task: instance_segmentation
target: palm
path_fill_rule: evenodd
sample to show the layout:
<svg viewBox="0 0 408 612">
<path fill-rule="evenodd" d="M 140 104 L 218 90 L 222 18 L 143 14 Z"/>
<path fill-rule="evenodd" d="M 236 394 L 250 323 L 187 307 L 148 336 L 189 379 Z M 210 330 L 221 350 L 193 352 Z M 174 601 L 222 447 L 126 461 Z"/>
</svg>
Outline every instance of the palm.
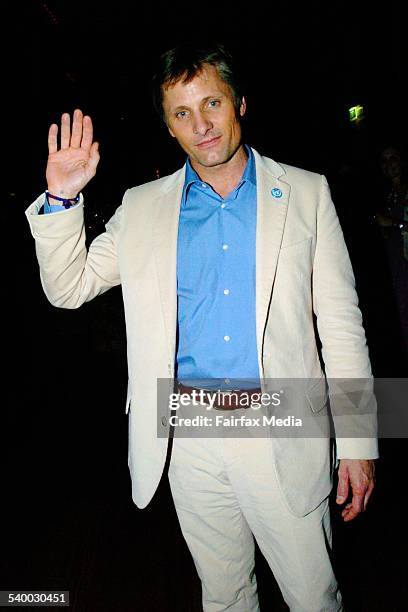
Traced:
<svg viewBox="0 0 408 612">
<path fill-rule="evenodd" d="M 93 177 L 89 164 L 89 156 L 88 152 L 81 149 L 75 149 L 70 147 L 56 152 L 49 155 L 46 173 L 46 177 L 48 185 L 65 185 L 74 191 L 79 192 L 83 187 Z"/>
<path fill-rule="evenodd" d="M 98 144 L 93 142 L 93 128 L 91 118 L 87 116 L 83 117 L 81 112 L 78 108 L 74 114 L 72 133 L 70 127 L 70 119 L 68 114 L 62 115 L 61 126 L 61 147 L 58 151 L 57 138 L 59 127 L 55 124 L 51 125 L 48 138 L 49 154 L 46 172 L 46 177 L 49 191 L 55 195 L 64 195 L 64 197 L 75 197 L 91 179 L 95 175 L 97 165 L 99 161 Z"/>
</svg>

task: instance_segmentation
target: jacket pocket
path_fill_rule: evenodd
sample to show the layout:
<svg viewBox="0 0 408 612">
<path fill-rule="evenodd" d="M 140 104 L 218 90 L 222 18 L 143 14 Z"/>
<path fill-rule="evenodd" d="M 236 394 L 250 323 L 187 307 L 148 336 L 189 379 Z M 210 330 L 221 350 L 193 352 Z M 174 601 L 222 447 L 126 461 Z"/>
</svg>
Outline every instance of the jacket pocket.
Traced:
<svg viewBox="0 0 408 612">
<path fill-rule="evenodd" d="M 328 400 L 328 390 L 326 378 L 322 377 L 316 381 L 314 381 L 309 389 L 307 390 L 306 395 L 313 413 L 317 413 L 321 411 L 327 404 Z"/>
<path fill-rule="evenodd" d="M 312 242 L 313 236 L 308 237 L 288 244 L 282 243 L 280 250 L 280 252 L 290 255 L 293 253 L 301 252 L 305 249 L 309 249 Z"/>
</svg>

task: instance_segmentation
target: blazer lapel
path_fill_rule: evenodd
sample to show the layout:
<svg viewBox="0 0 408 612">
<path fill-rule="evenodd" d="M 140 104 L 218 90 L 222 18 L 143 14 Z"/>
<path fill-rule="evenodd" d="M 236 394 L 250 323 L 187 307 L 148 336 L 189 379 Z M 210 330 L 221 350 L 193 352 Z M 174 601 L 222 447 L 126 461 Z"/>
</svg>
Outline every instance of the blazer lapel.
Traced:
<svg viewBox="0 0 408 612">
<path fill-rule="evenodd" d="M 261 156 L 252 148 L 255 157 L 257 181 L 257 218 L 256 241 L 256 320 L 258 355 L 260 371 L 263 376 L 263 364 L 262 366 L 264 333 L 273 287 L 289 202 L 290 186 L 278 178 L 285 172 L 277 163 L 273 162 L 267 167 Z"/>
<path fill-rule="evenodd" d="M 169 375 L 174 376 L 174 364 L 176 344 L 177 314 L 177 243 L 180 207 L 185 175 L 185 167 L 169 177 L 168 182 L 156 201 L 156 210 L 153 235 L 153 243 L 160 296 L 161 308 L 165 324 L 169 354 Z"/>
</svg>

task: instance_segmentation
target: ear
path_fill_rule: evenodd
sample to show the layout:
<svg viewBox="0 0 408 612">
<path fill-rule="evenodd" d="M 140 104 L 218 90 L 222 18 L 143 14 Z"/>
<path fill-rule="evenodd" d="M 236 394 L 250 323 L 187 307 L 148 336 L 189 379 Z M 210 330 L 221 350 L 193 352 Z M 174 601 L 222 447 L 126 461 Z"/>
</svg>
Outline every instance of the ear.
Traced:
<svg viewBox="0 0 408 612">
<path fill-rule="evenodd" d="M 243 95 L 240 107 L 240 116 L 243 117 L 246 111 L 247 106 L 246 105 L 246 100 L 244 96 Z"/>
</svg>

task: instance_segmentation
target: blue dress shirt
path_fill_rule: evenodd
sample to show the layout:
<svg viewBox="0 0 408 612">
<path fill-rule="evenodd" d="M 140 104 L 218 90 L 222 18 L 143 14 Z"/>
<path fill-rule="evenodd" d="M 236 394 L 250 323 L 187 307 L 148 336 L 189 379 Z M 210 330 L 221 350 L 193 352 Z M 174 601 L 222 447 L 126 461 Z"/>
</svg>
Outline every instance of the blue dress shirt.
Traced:
<svg viewBox="0 0 408 612">
<path fill-rule="evenodd" d="M 66 209 L 63 205 L 50 205 L 49 201 L 47 196 L 45 196 L 44 205 L 44 214 L 53 213 L 53 212 L 69 210 L 70 209 Z M 69 208 L 73 208 L 79 205 L 80 204 L 74 204 Z"/>
<path fill-rule="evenodd" d="M 217 194 L 208 183 L 203 182 L 187 160 L 185 182 L 180 211 L 177 253 L 177 284 L 179 340 L 177 352 L 177 378 L 186 385 L 209 389 L 248 388 L 260 386 L 256 336 L 256 311 L 255 307 L 256 275 L 256 215 L 257 205 L 255 160 L 251 149 L 247 147 L 248 160 L 244 173 L 236 188 L 224 198 Z"/>
</svg>

